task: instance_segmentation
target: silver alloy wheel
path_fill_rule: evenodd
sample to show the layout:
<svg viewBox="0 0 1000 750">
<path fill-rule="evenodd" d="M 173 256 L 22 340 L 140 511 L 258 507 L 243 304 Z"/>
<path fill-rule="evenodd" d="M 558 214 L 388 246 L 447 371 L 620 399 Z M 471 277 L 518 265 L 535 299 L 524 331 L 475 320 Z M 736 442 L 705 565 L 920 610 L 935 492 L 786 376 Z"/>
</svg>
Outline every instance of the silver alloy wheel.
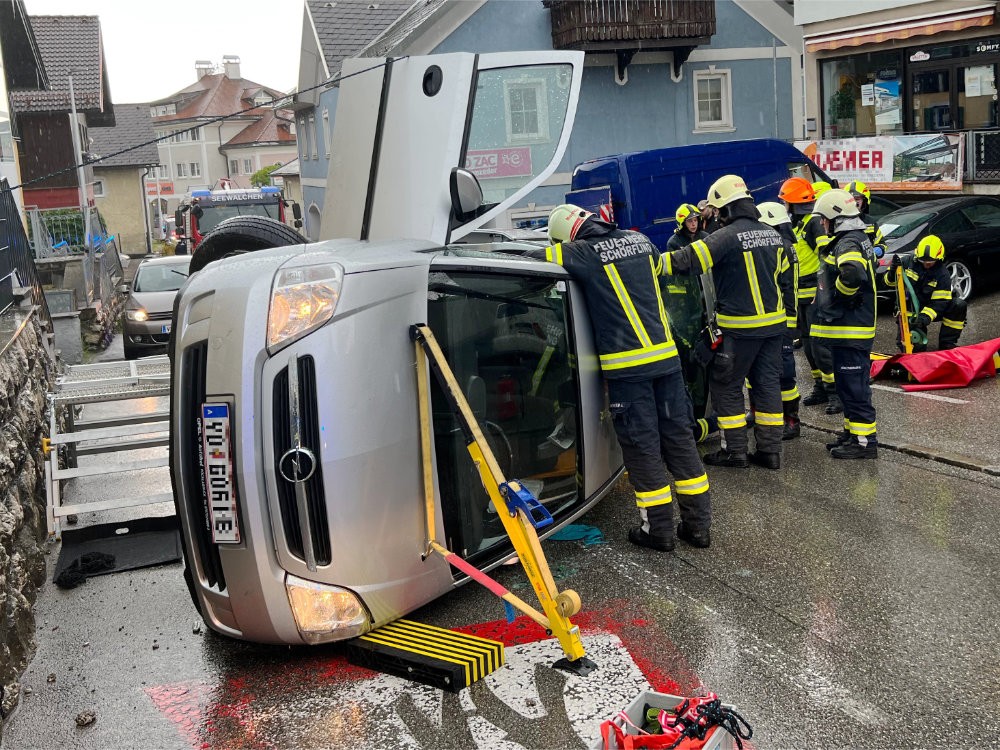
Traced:
<svg viewBox="0 0 1000 750">
<path fill-rule="evenodd" d="M 947 265 L 951 280 L 953 293 L 959 299 L 966 300 L 970 297 L 973 284 L 971 271 L 967 265 L 961 261 L 950 261 Z"/>
</svg>

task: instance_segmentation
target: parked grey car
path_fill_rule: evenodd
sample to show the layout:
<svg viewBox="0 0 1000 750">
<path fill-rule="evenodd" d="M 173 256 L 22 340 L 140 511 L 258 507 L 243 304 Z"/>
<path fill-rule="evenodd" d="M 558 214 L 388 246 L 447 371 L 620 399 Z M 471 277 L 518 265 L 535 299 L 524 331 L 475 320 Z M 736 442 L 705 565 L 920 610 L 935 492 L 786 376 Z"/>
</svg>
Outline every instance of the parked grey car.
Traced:
<svg viewBox="0 0 1000 750">
<path fill-rule="evenodd" d="M 147 258 L 141 262 L 128 292 L 123 319 L 124 354 L 126 359 L 134 359 L 141 356 L 165 353 L 171 334 L 173 304 L 177 293 L 188 277 L 191 256 L 168 256 L 157 258 Z"/>
</svg>

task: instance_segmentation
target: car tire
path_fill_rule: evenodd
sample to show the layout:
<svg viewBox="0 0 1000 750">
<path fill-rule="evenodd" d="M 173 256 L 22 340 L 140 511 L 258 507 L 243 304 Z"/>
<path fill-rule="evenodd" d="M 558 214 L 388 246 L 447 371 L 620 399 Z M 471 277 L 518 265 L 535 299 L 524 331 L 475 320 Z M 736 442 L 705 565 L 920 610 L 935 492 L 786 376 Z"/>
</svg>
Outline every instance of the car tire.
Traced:
<svg viewBox="0 0 1000 750">
<path fill-rule="evenodd" d="M 141 355 L 140 350 L 129 346 L 126 343 L 123 348 L 124 358 L 127 360 L 131 360 L 138 359 Z"/>
<path fill-rule="evenodd" d="M 972 296 L 975 286 L 971 270 L 967 264 L 961 260 L 953 260 L 947 262 L 945 266 L 949 273 L 952 283 L 953 296 L 957 299 L 967 300 Z"/>
<path fill-rule="evenodd" d="M 210 263 L 223 258 L 260 250 L 307 243 L 307 239 L 298 232 L 279 221 L 268 217 L 246 216 L 230 218 L 222 222 L 204 237 L 193 255 L 189 269 L 189 274 L 194 274 Z"/>
</svg>

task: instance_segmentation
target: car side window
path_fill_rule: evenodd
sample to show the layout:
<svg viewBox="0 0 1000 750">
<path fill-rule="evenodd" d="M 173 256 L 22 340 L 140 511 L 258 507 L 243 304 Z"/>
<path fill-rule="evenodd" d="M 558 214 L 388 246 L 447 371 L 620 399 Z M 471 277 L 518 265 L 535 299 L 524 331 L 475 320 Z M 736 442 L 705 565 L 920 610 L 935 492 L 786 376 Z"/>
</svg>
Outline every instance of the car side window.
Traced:
<svg viewBox="0 0 1000 750">
<path fill-rule="evenodd" d="M 1000 207 L 985 203 L 978 203 L 963 208 L 962 210 L 966 215 L 970 219 L 977 229 L 1000 229 Z"/>
<path fill-rule="evenodd" d="M 944 234 L 952 234 L 973 231 L 974 229 L 973 223 L 965 215 L 960 209 L 951 213 L 943 217 L 934 225 L 931 233 L 939 235 Z"/>
</svg>

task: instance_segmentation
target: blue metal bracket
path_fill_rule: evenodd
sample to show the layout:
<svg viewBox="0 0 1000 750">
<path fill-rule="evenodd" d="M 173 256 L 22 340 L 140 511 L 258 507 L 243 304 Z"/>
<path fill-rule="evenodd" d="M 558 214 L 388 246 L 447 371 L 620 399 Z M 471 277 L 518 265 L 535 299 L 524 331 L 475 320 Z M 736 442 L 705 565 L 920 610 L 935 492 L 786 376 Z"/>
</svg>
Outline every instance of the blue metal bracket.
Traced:
<svg viewBox="0 0 1000 750">
<path fill-rule="evenodd" d="M 552 516 L 530 491 L 517 480 L 512 480 L 500 484 L 499 488 L 506 501 L 508 511 L 514 515 L 518 509 L 522 510 L 526 518 L 536 530 L 550 525 L 553 521 Z"/>
</svg>

